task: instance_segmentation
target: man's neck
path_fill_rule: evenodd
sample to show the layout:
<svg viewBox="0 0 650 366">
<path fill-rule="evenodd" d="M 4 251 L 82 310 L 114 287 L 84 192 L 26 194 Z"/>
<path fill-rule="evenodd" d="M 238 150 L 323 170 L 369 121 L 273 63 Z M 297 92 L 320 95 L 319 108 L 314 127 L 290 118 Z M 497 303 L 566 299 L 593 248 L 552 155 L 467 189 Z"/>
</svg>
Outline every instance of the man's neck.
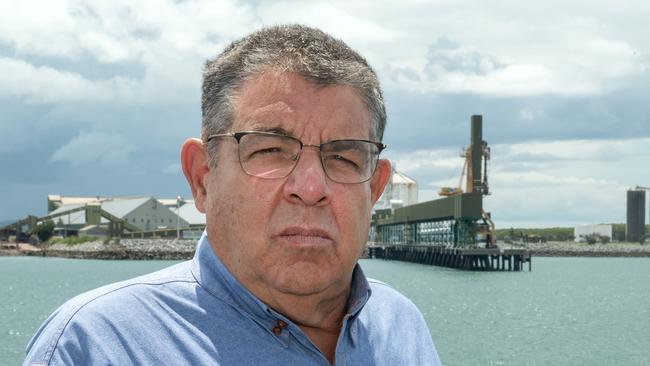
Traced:
<svg viewBox="0 0 650 366">
<path fill-rule="evenodd" d="M 347 302 L 350 295 L 350 285 L 343 292 L 302 296 L 279 293 L 272 293 L 265 291 L 256 292 L 252 291 L 256 296 L 270 307 L 293 321 L 321 351 L 333 365 L 336 347 L 346 310 Z"/>
<path fill-rule="evenodd" d="M 336 347 L 346 309 L 346 305 L 349 294 L 349 287 L 347 293 L 341 294 L 330 299 L 315 299 L 299 297 L 281 299 L 275 298 L 275 304 L 267 304 L 290 319 L 297 324 L 310 340 L 318 347 L 332 365 L 334 362 Z"/>
</svg>

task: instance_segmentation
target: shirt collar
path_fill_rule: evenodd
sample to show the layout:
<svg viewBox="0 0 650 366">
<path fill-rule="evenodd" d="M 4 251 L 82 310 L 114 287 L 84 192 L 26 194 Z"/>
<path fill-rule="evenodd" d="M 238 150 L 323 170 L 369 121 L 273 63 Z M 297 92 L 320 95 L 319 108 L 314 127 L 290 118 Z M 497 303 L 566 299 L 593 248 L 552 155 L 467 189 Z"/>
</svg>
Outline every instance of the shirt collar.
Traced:
<svg viewBox="0 0 650 366">
<path fill-rule="evenodd" d="M 291 324 L 290 320 L 281 315 L 265 304 L 244 287 L 229 271 L 214 251 L 205 230 L 200 239 L 191 265 L 193 275 L 201 286 L 203 288 L 214 296 L 229 304 L 270 331 L 277 325 L 279 319 Z M 371 292 L 368 282 L 360 266 L 356 264 L 353 272 L 350 296 L 347 303 L 346 314 L 353 320 L 370 298 Z M 286 348 L 288 340 L 288 332 L 282 332 L 279 338 Z"/>
<path fill-rule="evenodd" d="M 195 277 L 201 286 L 213 295 L 240 309 L 244 309 L 248 312 L 260 317 L 264 317 L 268 307 L 245 288 L 239 282 L 229 271 L 218 256 L 214 251 L 207 236 L 207 232 L 204 231 L 199 241 L 192 263 L 192 271 Z"/>
</svg>

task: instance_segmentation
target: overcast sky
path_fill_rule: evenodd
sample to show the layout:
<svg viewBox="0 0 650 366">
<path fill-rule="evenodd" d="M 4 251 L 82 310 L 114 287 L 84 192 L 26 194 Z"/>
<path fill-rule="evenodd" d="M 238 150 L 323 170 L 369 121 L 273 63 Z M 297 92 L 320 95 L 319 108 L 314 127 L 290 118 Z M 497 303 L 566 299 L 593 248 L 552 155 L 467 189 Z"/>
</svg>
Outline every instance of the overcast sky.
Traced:
<svg viewBox="0 0 650 366">
<path fill-rule="evenodd" d="M 456 185 L 463 164 L 458 152 L 469 143 L 469 121 L 472 114 L 484 115 L 484 138 L 492 147 L 490 178 L 493 193 L 485 203 L 499 227 L 569 226 L 578 223 L 624 222 L 626 189 L 638 185 L 650 186 L 650 2 L 637 1 L 425 1 L 349 1 L 109 1 L 0 1 L 0 220 L 46 214 L 46 195 L 150 195 L 158 197 L 191 196 L 179 166 L 179 147 L 186 138 L 199 135 L 201 70 L 206 58 L 216 55 L 229 42 L 263 26 L 292 21 L 318 27 L 342 39 L 366 56 L 378 73 L 385 91 L 389 120 L 384 142 L 390 146 L 386 154 L 400 170 L 419 181 L 421 201 L 435 198 L 438 187 Z"/>
</svg>

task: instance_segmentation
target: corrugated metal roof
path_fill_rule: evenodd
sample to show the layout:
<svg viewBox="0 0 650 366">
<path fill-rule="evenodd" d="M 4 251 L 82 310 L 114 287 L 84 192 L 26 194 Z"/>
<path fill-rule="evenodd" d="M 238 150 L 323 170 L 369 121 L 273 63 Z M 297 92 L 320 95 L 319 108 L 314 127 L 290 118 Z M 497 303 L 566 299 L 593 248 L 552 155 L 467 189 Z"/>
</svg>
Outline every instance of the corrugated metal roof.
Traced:
<svg viewBox="0 0 650 366">
<path fill-rule="evenodd" d="M 85 206 L 85 203 L 76 203 L 74 204 L 69 204 L 63 205 L 59 207 L 53 211 L 48 214 L 49 215 L 58 214 L 63 212 Z M 82 212 L 84 211 L 79 211 Z"/>
<path fill-rule="evenodd" d="M 131 212 L 142 205 L 148 201 L 154 199 L 151 197 L 141 197 L 143 198 L 123 199 L 118 199 L 110 201 L 104 201 L 101 205 L 103 210 L 119 218 L 123 218 Z"/>
<path fill-rule="evenodd" d="M 105 197 L 95 196 L 70 196 L 52 195 L 48 195 L 48 200 L 54 202 L 62 204 L 60 205 L 78 204 L 83 203 L 98 202 L 106 199 Z"/>
<path fill-rule="evenodd" d="M 180 207 L 178 215 L 184 220 L 188 222 L 191 225 L 206 225 L 206 220 L 205 215 L 198 210 L 193 202 L 191 203 L 187 203 Z M 175 213 L 177 211 L 171 210 Z"/>
<path fill-rule="evenodd" d="M 161 198 L 156 200 L 167 207 L 173 207 L 175 208 L 177 204 L 177 198 Z M 182 201 L 186 204 L 195 202 L 191 199 L 185 199 L 181 197 Z"/>
<path fill-rule="evenodd" d="M 63 205 L 55 210 L 49 213 L 48 215 L 57 214 L 63 213 L 62 215 L 53 219 L 52 219 L 56 225 L 60 222 L 64 225 L 70 225 L 85 224 L 86 220 L 85 214 L 85 210 L 78 211 L 68 214 L 64 214 L 67 211 L 81 207 L 85 206 L 85 204 L 80 203 L 76 204 L 71 204 Z"/>
</svg>

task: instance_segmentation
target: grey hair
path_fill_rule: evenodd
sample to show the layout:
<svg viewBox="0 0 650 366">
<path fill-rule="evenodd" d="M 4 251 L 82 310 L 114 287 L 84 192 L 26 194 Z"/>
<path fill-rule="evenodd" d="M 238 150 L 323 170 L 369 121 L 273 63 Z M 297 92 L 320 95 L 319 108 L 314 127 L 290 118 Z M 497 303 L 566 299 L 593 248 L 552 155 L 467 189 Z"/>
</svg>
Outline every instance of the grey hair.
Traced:
<svg viewBox="0 0 650 366">
<path fill-rule="evenodd" d="M 376 74 L 364 58 L 342 41 L 331 36 L 320 30 L 300 25 L 280 25 L 261 29 L 228 45 L 222 53 L 207 61 L 203 73 L 202 98 L 202 139 L 205 141 L 209 135 L 228 132 L 233 123 L 235 94 L 245 81 L 270 68 L 278 69 L 283 72 L 295 73 L 318 85 L 344 85 L 353 87 L 357 90 L 371 113 L 371 124 L 370 139 L 381 141 L 386 123 L 386 112 L 381 88 Z M 213 143 L 209 149 L 211 166 L 216 165 L 216 147 Z"/>
</svg>

